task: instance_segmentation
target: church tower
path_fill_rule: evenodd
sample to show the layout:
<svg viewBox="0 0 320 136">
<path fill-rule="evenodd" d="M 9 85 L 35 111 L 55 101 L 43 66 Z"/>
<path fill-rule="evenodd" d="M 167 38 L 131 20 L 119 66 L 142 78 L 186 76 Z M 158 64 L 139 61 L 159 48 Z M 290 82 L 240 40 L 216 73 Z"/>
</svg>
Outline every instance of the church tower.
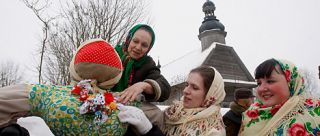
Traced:
<svg viewBox="0 0 320 136">
<path fill-rule="evenodd" d="M 251 89 L 257 86 L 254 79 L 232 46 L 226 45 L 225 39 L 227 32 L 225 32 L 225 27 L 216 17 L 214 13 L 215 9 L 215 4 L 209 0 L 208 0 L 203 4 L 202 9 L 205 14 L 205 16 L 199 29 L 199 33 L 198 37 L 201 42 L 201 48 L 196 50 L 193 52 L 183 56 L 166 66 L 161 68 L 161 71 L 171 85 L 171 94 L 169 100 L 167 101 L 169 104 L 174 100 L 179 100 L 183 94 L 183 90 L 185 86 L 185 80 L 180 80 L 186 76 L 191 69 L 201 65 L 213 66 L 218 70 L 223 78 L 224 83 L 224 87 L 226 94 L 224 101 L 222 103 L 222 107 L 228 107 L 230 102 L 234 101 L 234 90 L 238 88 L 246 88 Z M 183 69 L 175 70 L 173 69 L 182 68 Z"/>
<path fill-rule="evenodd" d="M 199 29 L 199 33 L 198 37 L 201 42 L 202 50 L 203 51 L 209 47 L 214 42 L 225 44 L 225 39 L 227 32 L 225 32 L 225 28 L 223 24 L 219 22 L 214 13 L 214 12 L 216 8 L 214 3 L 209 0 L 208 0 L 203 4 L 202 9 L 205 15 L 204 20 L 203 22 L 202 20 L 202 24 Z"/>
</svg>

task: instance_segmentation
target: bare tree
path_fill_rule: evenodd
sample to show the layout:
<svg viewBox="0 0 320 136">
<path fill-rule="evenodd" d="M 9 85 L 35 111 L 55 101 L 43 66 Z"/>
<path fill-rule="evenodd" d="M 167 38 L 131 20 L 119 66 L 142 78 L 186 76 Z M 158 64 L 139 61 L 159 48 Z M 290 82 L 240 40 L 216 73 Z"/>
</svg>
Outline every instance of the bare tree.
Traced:
<svg viewBox="0 0 320 136">
<path fill-rule="evenodd" d="M 44 9 L 48 9 L 49 0 L 42 1 L 44 6 L 40 6 L 39 0 L 22 0 L 36 15 L 40 21 L 44 24 L 41 55 L 40 64 L 38 67 L 39 75 L 39 83 L 42 79 L 45 81 L 56 84 L 65 85 L 70 83 L 71 79 L 70 79 L 68 67 L 74 53 L 76 49 L 83 41 L 94 38 L 101 38 L 106 40 L 113 45 L 119 44 L 125 37 L 130 28 L 137 23 L 147 20 L 147 13 L 148 4 L 146 0 L 89 0 L 91 1 L 84 0 L 60 1 L 60 14 L 59 18 L 47 16 L 43 16 Z M 45 71 L 42 70 L 42 64 Z"/>
<path fill-rule="evenodd" d="M 46 72 L 44 75 L 48 82 L 53 83 L 51 84 L 64 85 L 69 84 L 71 81 L 69 74 L 70 74 L 69 71 L 68 67 L 71 61 L 73 55 L 73 51 L 77 48 L 73 46 L 66 46 L 65 43 L 68 39 L 67 37 L 64 37 L 62 33 L 57 33 L 52 35 L 51 36 L 48 43 L 49 43 L 48 53 L 46 59 Z"/>
<path fill-rule="evenodd" d="M 40 3 L 40 1 L 38 0 L 22 0 L 28 8 L 30 8 L 36 16 L 43 24 L 43 37 L 41 43 L 40 60 L 40 62 L 36 69 L 37 69 L 38 73 L 38 79 L 39 85 L 42 81 L 42 67 L 44 59 L 44 55 L 46 46 L 46 44 L 48 37 L 49 25 L 50 21 L 54 19 L 54 18 L 49 17 L 43 14 L 46 8 L 50 5 L 50 1 L 49 0 L 45 0 L 44 3 Z"/>
<path fill-rule="evenodd" d="M 172 82 L 171 80 L 170 85 L 174 85 L 179 84 L 186 82 L 187 76 L 185 75 L 176 75 L 170 79 L 172 79 Z"/>
<path fill-rule="evenodd" d="M 22 73 L 20 69 L 19 65 L 16 64 L 11 61 L 6 61 L 8 62 L 3 62 L 1 63 L 0 72 L 0 83 L 1 87 L 12 85 L 18 83 L 22 80 Z"/>
<path fill-rule="evenodd" d="M 66 7 L 62 7 L 62 12 L 63 20 L 60 24 L 60 28 L 62 28 L 60 32 L 64 32 L 65 34 L 74 45 L 75 47 L 85 40 L 93 38 L 101 38 L 106 40 L 113 44 L 117 44 L 123 39 L 125 35 L 132 26 L 138 22 L 144 21 L 146 17 L 144 9 L 147 5 L 144 0 L 93 0 L 91 1 L 87 1 L 79 2 L 73 1 L 72 3 L 66 4 Z"/>
<path fill-rule="evenodd" d="M 113 45 L 119 44 L 124 39 L 126 34 L 133 25 L 146 19 L 145 10 L 144 10 L 147 5 L 143 0 L 93 0 L 91 1 L 73 1 L 70 3 L 61 4 L 61 18 L 60 18 L 54 22 L 50 29 L 48 44 L 48 52 L 46 62 L 47 62 L 46 69 L 47 71 L 45 75 L 46 79 L 51 83 L 64 85 L 69 84 L 71 80 L 69 74 L 68 68 L 75 50 L 83 41 L 94 38 L 101 38 L 106 40 Z"/>
</svg>

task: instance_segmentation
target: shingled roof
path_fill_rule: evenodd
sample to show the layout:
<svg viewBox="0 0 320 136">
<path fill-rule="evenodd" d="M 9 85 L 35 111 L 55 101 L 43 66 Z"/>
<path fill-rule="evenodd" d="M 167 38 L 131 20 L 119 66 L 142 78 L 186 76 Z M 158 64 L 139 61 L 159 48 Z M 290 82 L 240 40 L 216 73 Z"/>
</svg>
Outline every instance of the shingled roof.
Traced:
<svg viewBox="0 0 320 136">
<path fill-rule="evenodd" d="M 161 69 L 162 73 L 171 85 L 171 94 L 169 100 L 163 104 L 171 104 L 175 100 L 180 99 L 182 95 L 182 91 L 184 87 L 184 82 L 185 82 L 189 72 L 194 68 L 201 65 L 207 65 L 215 67 L 221 74 L 223 78 L 225 86 L 226 96 L 222 104 L 223 107 L 228 107 L 230 102 L 234 100 L 234 90 L 237 88 L 253 88 L 257 86 L 255 81 L 252 76 L 243 63 L 233 48 L 224 44 L 213 42 L 209 47 L 204 50 L 200 48 L 190 52 L 183 56 L 165 65 Z"/>
<path fill-rule="evenodd" d="M 253 88 L 256 84 L 254 79 L 241 60 L 233 48 L 224 44 L 213 42 L 210 47 L 203 51 L 199 48 L 163 66 L 161 69 L 162 74 L 163 74 L 172 86 L 182 83 L 187 76 L 191 69 L 201 65 L 207 65 L 215 67 L 221 74 L 223 78 L 225 83 L 239 84 L 236 87 L 244 87 Z"/>
</svg>

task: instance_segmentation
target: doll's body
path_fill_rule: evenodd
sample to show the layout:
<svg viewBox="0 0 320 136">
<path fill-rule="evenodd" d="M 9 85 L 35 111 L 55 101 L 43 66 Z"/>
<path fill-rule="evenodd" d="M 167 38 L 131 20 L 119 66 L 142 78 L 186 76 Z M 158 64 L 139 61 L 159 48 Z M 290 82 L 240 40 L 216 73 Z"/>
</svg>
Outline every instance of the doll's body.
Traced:
<svg viewBox="0 0 320 136">
<path fill-rule="evenodd" d="M 105 122 L 101 122 L 101 124 L 94 124 L 95 114 L 93 113 L 84 114 L 80 115 L 79 108 L 83 102 L 79 99 L 79 95 L 71 94 L 73 86 L 66 86 L 44 85 L 28 85 L 28 90 L 30 95 L 29 100 L 31 107 L 31 115 L 38 116 L 45 120 L 45 121 L 51 130 L 55 135 L 123 135 L 127 128 L 127 124 L 120 123 L 117 117 L 119 110 L 112 110 L 112 112 L 107 114 L 107 119 Z"/>
<path fill-rule="evenodd" d="M 93 39 L 82 43 L 77 50 L 70 64 L 70 72 L 75 84 L 66 86 L 50 85 L 28 85 L 24 84 L 5 87 L 0 89 L 0 129 L 16 122 L 17 118 L 27 116 L 38 116 L 43 119 L 55 135 L 111 135 L 109 136 L 123 135 L 127 128 L 127 124 L 119 122 L 117 115 L 119 111 L 115 100 L 113 94 L 108 91 L 119 81 L 123 70 L 120 58 L 115 51 L 112 46 L 102 39 Z M 86 83 L 86 87 L 83 87 L 81 83 L 88 80 L 95 82 Z M 133 102 L 129 105 L 137 106 L 138 103 Z"/>
</svg>

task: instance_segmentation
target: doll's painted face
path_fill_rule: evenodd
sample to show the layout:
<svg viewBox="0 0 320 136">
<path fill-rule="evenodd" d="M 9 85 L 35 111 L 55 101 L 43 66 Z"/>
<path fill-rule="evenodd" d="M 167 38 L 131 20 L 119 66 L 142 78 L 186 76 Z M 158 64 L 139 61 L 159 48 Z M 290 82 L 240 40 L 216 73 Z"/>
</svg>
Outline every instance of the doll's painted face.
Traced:
<svg viewBox="0 0 320 136">
<path fill-rule="evenodd" d="M 138 29 L 134 34 L 132 38 L 128 47 L 128 52 L 129 56 L 133 58 L 134 59 L 138 60 L 144 56 L 148 52 L 151 45 L 152 39 L 150 32 L 147 31 L 143 29 Z"/>
<path fill-rule="evenodd" d="M 201 107 L 204 101 L 206 92 L 205 89 L 203 81 L 203 79 L 199 73 L 195 72 L 191 72 L 188 77 L 186 83 L 186 85 L 183 91 L 183 97 L 184 95 L 183 104 L 184 108 L 194 108 Z"/>
<path fill-rule="evenodd" d="M 257 79 L 257 83 L 258 85 L 257 90 L 258 98 L 264 105 L 264 106 L 268 107 L 276 105 L 286 101 L 290 97 L 290 93 L 288 83 L 284 75 L 280 72 L 280 67 L 277 65 L 275 69 L 272 72 L 269 78 L 266 77 Z"/>
</svg>

